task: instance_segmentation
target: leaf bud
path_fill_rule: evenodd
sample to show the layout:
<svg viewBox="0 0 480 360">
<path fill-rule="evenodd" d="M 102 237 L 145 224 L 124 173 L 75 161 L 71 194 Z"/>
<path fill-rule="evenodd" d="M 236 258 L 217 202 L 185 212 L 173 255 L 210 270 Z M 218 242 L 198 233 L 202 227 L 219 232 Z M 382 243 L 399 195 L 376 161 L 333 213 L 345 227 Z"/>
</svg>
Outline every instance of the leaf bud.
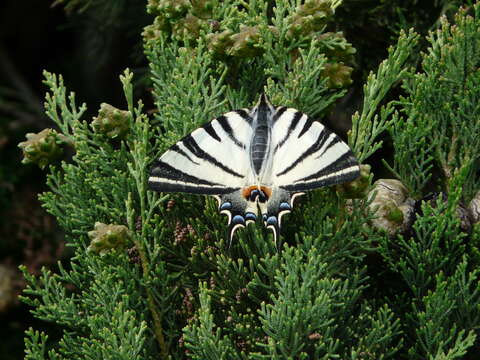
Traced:
<svg viewBox="0 0 480 360">
<path fill-rule="evenodd" d="M 306 0 L 305 3 L 299 6 L 291 18 L 289 29 L 287 33 L 287 37 L 294 38 L 301 36 L 305 36 L 321 30 L 333 13 L 330 0 Z"/>
<path fill-rule="evenodd" d="M 199 36 L 202 25 L 207 25 L 207 22 L 191 14 L 187 14 L 187 16 L 175 22 L 172 26 L 172 33 L 173 37 L 177 40 L 186 40 L 184 39 L 192 40 L 196 40 Z"/>
<path fill-rule="evenodd" d="M 216 6 L 218 1 L 210 0 L 190 0 L 190 1 L 192 8 L 192 14 L 202 19 L 208 19 L 212 17 L 212 11 L 215 6 Z"/>
<path fill-rule="evenodd" d="M 101 255 L 105 254 L 108 250 L 113 249 L 124 248 L 129 240 L 130 238 L 130 233 L 127 227 L 123 225 L 107 224 L 96 222 L 94 226 L 94 230 L 88 232 L 88 235 L 91 240 L 91 242 L 87 249 L 88 252 L 96 253 Z"/>
<path fill-rule="evenodd" d="M 145 26 L 145 27 L 142 33 L 142 37 L 146 40 L 145 41 L 154 43 L 161 37 L 161 33 L 168 30 L 169 28 L 169 24 L 166 20 L 166 19 L 160 16 L 157 16 L 154 20 L 152 24 Z"/>
<path fill-rule="evenodd" d="M 94 117 L 91 126 L 95 133 L 103 134 L 110 138 L 115 139 L 115 138 L 124 139 L 130 130 L 130 126 L 129 121 L 130 115 L 129 111 L 121 110 L 114 107 L 106 103 L 102 103 L 97 117 Z"/>
<path fill-rule="evenodd" d="M 19 143 L 17 147 L 21 148 L 24 156 L 22 163 L 26 164 L 31 163 L 36 163 L 42 170 L 50 163 L 59 158 L 63 153 L 62 144 L 69 142 L 65 136 L 56 132 L 55 130 L 47 128 L 36 134 L 34 133 L 27 133 L 26 135 L 27 141 Z"/>
<path fill-rule="evenodd" d="M 356 50 L 351 43 L 349 43 L 342 32 L 327 32 L 321 34 L 316 37 L 318 45 L 321 47 L 323 53 L 330 59 L 332 59 L 346 63 L 353 63 Z"/>
<path fill-rule="evenodd" d="M 240 32 L 232 36 L 233 45 L 227 50 L 227 54 L 232 56 L 239 57 L 254 57 L 261 54 L 263 50 L 260 46 L 259 48 L 260 33 L 257 26 L 250 27 L 241 25 L 240 28 Z"/>
<path fill-rule="evenodd" d="M 172 19 L 177 19 L 182 17 L 189 9 L 191 5 L 189 0 L 149 0 L 148 2 L 147 9 L 149 13 L 162 15 L 167 18 Z"/>
<path fill-rule="evenodd" d="M 230 30 L 226 30 L 220 33 L 208 34 L 207 36 L 208 48 L 212 54 L 218 57 L 223 57 L 226 55 L 227 51 L 233 44 L 232 36 L 233 32 Z"/>
<path fill-rule="evenodd" d="M 369 207 L 376 217 L 371 222 L 373 226 L 379 229 L 385 230 L 388 234 L 393 235 L 399 232 L 405 232 L 411 225 L 413 217 L 415 201 L 407 196 L 408 192 L 406 187 L 399 181 L 394 179 L 379 179 L 373 185 L 373 189 L 368 193 Z"/>
<path fill-rule="evenodd" d="M 332 89 L 337 89 L 346 87 L 352 84 L 351 73 L 352 75 L 353 68 L 345 65 L 341 63 L 327 63 L 324 68 L 322 72 L 323 76 L 328 78 L 327 86 Z"/>
</svg>

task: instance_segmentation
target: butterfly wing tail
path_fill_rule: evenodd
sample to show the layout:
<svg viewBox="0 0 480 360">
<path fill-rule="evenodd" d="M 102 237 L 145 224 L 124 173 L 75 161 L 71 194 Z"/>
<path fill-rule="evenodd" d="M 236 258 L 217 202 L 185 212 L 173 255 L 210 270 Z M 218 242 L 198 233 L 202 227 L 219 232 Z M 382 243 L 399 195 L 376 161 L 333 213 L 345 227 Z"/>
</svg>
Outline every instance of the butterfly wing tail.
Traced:
<svg viewBox="0 0 480 360">
<path fill-rule="evenodd" d="M 291 192 L 281 188 L 274 188 L 267 203 L 264 204 L 260 203 L 260 207 L 262 211 L 262 217 L 266 228 L 272 231 L 277 249 L 279 252 L 281 247 L 280 236 L 281 224 L 282 216 L 291 212 L 293 208 L 293 204 L 296 197 L 305 194 L 302 192 Z"/>
<path fill-rule="evenodd" d="M 236 230 L 246 226 L 249 222 L 255 222 L 257 217 L 257 210 L 256 203 L 249 201 L 242 196 L 240 191 L 239 190 L 222 195 L 216 197 L 219 202 L 219 209 L 220 213 L 226 215 L 228 218 L 228 233 L 227 248 L 230 248 L 233 241 L 233 237 Z"/>
</svg>

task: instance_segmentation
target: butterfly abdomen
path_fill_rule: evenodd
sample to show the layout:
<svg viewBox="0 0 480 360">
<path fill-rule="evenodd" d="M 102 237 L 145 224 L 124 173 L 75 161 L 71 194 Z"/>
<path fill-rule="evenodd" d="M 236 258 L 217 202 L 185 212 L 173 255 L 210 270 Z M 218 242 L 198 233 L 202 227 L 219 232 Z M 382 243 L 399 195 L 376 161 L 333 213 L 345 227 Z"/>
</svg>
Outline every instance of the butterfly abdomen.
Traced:
<svg viewBox="0 0 480 360">
<path fill-rule="evenodd" d="M 257 106 L 251 113 L 252 121 L 253 134 L 249 149 L 251 164 L 256 175 L 259 175 L 267 159 L 271 140 L 271 121 L 274 109 L 268 101 L 267 96 L 262 95 Z"/>
<path fill-rule="evenodd" d="M 255 130 L 253 138 L 251 143 L 250 152 L 251 160 L 256 174 L 259 174 L 268 151 L 269 142 L 270 138 L 270 133 L 268 125 L 259 125 Z"/>
</svg>

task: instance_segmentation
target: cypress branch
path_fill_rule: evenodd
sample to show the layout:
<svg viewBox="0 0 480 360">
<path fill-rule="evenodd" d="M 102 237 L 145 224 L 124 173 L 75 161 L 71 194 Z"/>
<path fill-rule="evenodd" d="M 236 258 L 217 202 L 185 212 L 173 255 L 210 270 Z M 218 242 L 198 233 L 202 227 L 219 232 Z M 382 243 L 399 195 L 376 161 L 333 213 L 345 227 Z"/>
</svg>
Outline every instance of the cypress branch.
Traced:
<svg viewBox="0 0 480 360">
<path fill-rule="evenodd" d="M 24 271 L 27 286 L 22 298 L 37 318 L 56 324 L 62 332 L 58 341 L 32 328 L 25 333 L 26 359 L 152 359 L 156 358 L 231 359 L 458 359 L 478 353 L 479 295 L 478 248 L 480 231 L 470 201 L 478 191 L 478 56 L 480 4 L 459 12 L 453 25 L 442 19 L 441 27 L 430 35 L 419 69 L 408 68 L 408 60 L 420 37 L 413 31 L 402 32 L 396 45 L 389 50 L 387 59 L 366 80 L 362 107 L 353 117 L 348 141 L 361 163 L 379 155 L 387 135 L 391 138 L 394 159 L 383 159 L 397 179 L 380 179 L 371 187 L 373 176 L 385 171 L 380 165 L 364 164 L 358 183 L 313 191 L 296 203 L 294 211 L 282 220 L 284 248 L 279 254 L 269 233 L 253 225 L 238 233 L 238 240 L 226 251 L 225 220 L 218 212 L 215 200 L 192 195 L 151 193 L 146 186 L 150 163 L 179 138 L 225 111 L 251 106 L 261 90 L 270 94 L 275 105 L 294 106 L 316 118 L 325 115 L 350 85 L 354 50 L 342 34 L 325 31 L 342 2 L 322 0 L 270 2 L 266 1 L 149 1 L 148 10 L 156 19 L 144 30 L 145 52 L 150 63 L 155 111 L 147 116 L 142 103 L 133 101 L 133 74 L 127 69 L 120 78 L 125 95 L 125 109 L 115 109 L 103 104 L 94 127 L 85 118 L 86 105 L 76 106 L 74 94 L 67 92 L 61 77 L 46 72 L 46 112 L 76 151 L 72 159 L 48 166 L 48 191 L 39 198 L 63 229 L 73 256 L 54 271 L 45 269 L 37 277 Z M 120 230 L 97 246 L 101 223 L 105 231 Z M 395 98 L 391 90 L 398 84 L 403 86 L 403 97 Z M 379 224 L 382 216 L 391 225 L 386 232 Z M 377 196 L 381 185 L 391 193 Z"/>
</svg>

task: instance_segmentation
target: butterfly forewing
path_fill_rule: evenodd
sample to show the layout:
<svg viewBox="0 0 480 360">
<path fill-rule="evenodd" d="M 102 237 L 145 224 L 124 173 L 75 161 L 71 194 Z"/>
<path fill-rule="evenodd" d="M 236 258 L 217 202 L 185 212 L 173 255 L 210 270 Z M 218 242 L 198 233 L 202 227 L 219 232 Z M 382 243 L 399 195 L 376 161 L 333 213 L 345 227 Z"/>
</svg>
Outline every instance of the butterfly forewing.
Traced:
<svg viewBox="0 0 480 360">
<path fill-rule="evenodd" d="M 248 176 L 250 164 L 246 147 L 252 135 L 252 131 L 249 121 L 248 114 L 241 110 L 236 112 L 230 112 L 213 120 L 185 137 L 174 145 L 154 163 L 150 173 L 149 186 L 154 190 L 166 192 L 185 192 L 209 195 L 229 193 L 243 186 Z"/>
<path fill-rule="evenodd" d="M 359 168 L 358 163 L 348 146 L 338 136 L 327 129 L 321 123 L 312 120 L 306 115 L 294 109 L 287 109 L 273 125 L 273 146 L 275 150 L 272 160 L 273 164 L 272 180 L 275 185 L 290 191 L 305 191 L 324 186 L 332 185 L 352 180 L 359 176 Z"/>
</svg>

